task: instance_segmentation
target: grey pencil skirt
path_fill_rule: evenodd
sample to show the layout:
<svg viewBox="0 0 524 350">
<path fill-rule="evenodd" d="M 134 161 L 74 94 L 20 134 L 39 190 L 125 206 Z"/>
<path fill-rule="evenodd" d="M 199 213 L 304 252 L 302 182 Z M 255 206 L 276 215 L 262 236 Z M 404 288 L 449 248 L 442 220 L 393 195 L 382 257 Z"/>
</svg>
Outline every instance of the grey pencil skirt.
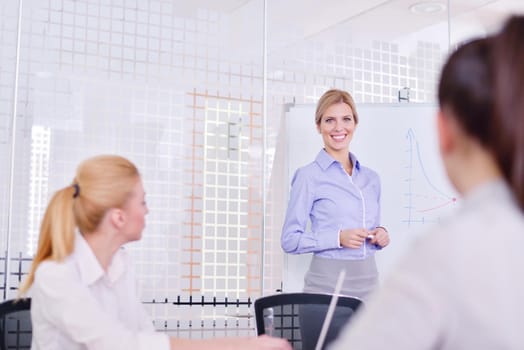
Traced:
<svg viewBox="0 0 524 350">
<path fill-rule="evenodd" d="M 353 260 L 331 259 L 313 256 L 309 269 L 304 278 L 304 292 L 319 293 L 333 293 L 336 285 L 339 274 L 342 269 L 346 269 L 345 279 L 340 293 L 341 295 L 354 296 L 366 301 L 368 295 L 378 286 L 378 273 L 374 255 L 372 255 L 362 260 Z"/>
<path fill-rule="evenodd" d="M 311 262 L 310 267 L 305 277 L 304 286 L 304 292 L 319 293 L 333 293 L 341 270 L 345 269 L 346 273 L 340 294 L 357 297 L 365 301 L 370 293 L 378 285 L 378 274 L 374 256 L 370 256 L 363 260 L 352 260 L 328 259 L 314 256 Z M 325 305 L 316 305 L 301 305 L 299 309 L 299 317 L 302 346 L 302 350 L 315 350 L 320 332 L 326 313 L 327 309 Z M 349 309 L 342 308 L 334 312 L 326 337 L 323 349 L 329 345 L 333 340 L 337 338 L 339 333 L 350 321 L 353 311 Z"/>
</svg>

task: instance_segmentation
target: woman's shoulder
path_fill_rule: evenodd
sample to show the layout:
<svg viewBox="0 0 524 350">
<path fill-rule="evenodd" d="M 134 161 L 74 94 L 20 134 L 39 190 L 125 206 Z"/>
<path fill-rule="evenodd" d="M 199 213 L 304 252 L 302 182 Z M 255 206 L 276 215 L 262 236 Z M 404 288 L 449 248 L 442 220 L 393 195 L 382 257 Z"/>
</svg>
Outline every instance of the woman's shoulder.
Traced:
<svg viewBox="0 0 524 350">
<path fill-rule="evenodd" d="M 301 166 L 302 167 L 297 168 L 296 172 L 306 173 L 315 172 L 321 169 L 316 161 L 312 161 L 312 162 L 306 164 Z"/>
<path fill-rule="evenodd" d="M 317 178 L 322 175 L 322 173 L 321 169 L 318 164 L 314 161 L 313 161 L 296 169 L 293 176 L 293 182 L 298 182 L 313 181 Z"/>
<path fill-rule="evenodd" d="M 74 262 L 69 258 L 67 258 L 63 261 L 46 260 L 40 263 L 35 272 L 35 284 L 44 283 L 48 285 L 52 283 L 61 283 L 64 281 L 70 281 L 78 278 L 78 273 L 76 270 Z"/>
</svg>

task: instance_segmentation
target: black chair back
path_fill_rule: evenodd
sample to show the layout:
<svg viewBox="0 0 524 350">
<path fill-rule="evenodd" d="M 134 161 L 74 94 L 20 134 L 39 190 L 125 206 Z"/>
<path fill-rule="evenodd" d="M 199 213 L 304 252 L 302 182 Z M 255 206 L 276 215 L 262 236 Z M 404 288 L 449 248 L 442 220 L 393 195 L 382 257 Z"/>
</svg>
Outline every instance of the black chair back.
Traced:
<svg viewBox="0 0 524 350">
<path fill-rule="evenodd" d="M 31 348 L 32 334 L 32 327 L 30 314 L 31 298 L 25 298 L 27 299 L 9 300 L 0 303 L 0 350 L 20 350 L 24 349 L 28 350 Z"/>
<path fill-rule="evenodd" d="M 306 293 L 283 293 L 262 297 L 256 300 L 254 305 L 258 336 L 264 334 L 287 339 L 292 345 L 294 350 L 314 350 L 333 295 L 328 294 Z M 330 323 L 323 348 L 336 338 L 342 327 L 349 322 L 350 318 L 362 304 L 361 300 L 355 297 L 339 296 L 333 317 Z"/>
</svg>

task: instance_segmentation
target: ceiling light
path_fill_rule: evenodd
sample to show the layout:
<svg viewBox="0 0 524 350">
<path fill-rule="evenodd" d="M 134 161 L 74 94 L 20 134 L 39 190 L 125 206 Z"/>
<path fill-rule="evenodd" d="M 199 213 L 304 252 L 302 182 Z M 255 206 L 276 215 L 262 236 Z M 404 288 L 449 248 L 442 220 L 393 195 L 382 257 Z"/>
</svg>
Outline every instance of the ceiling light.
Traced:
<svg viewBox="0 0 524 350">
<path fill-rule="evenodd" d="M 427 1 L 425 2 L 420 2 L 413 4 L 409 7 L 409 9 L 412 13 L 421 14 L 435 14 L 443 12 L 446 8 L 446 5 L 442 3 L 434 1 Z"/>
</svg>

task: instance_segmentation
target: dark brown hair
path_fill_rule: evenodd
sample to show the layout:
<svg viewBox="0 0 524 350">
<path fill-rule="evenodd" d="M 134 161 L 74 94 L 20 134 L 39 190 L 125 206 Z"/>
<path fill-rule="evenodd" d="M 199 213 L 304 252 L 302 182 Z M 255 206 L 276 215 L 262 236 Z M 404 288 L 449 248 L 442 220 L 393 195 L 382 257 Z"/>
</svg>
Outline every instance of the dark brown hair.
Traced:
<svg viewBox="0 0 524 350">
<path fill-rule="evenodd" d="M 493 39 L 492 60 L 496 74 L 494 78 L 495 94 L 495 123 L 493 132 L 496 138 L 495 143 L 498 163 L 507 181 L 511 186 L 520 206 L 524 211 L 524 16 L 513 16 L 506 23 L 503 28 Z"/>
<path fill-rule="evenodd" d="M 443 68 L 439 84 L 438 95 L 440 107 L 451 109 L 454 116 L 468 134 L 476 138 L 493 155 L 501 170 L 505 179 L 510 186 L 522 210 L 524 210 L 524 16 L 512 16 L 499 33 L 487 38 L 474 40 L 459 47 L 449 58 Z"/>
<path fill-rule="evenodd" d="M 474 40 L 462 45 L 449 57 L 442 70 L 438 91 L 438 96 L 440 107 L 450 109 L 465 132 L 474 137 L 487 149 L 491 149 L 493 145 L 492 127 L 494 108 L 494 92 L 490 61 L 491 39 L 486 38 Z"/>
</svg>

